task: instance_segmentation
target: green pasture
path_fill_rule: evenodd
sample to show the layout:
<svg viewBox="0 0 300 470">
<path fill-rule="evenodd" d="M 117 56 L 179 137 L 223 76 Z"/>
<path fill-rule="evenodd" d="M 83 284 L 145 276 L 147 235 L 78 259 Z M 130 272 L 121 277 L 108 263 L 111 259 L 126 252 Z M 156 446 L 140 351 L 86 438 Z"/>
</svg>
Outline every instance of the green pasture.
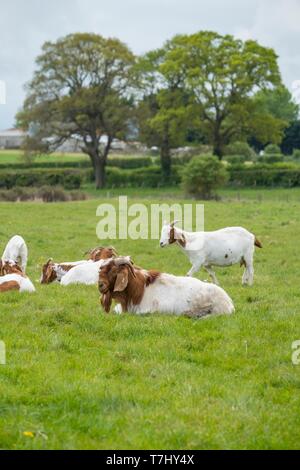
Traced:
<svg viewBox="0 0 300 470">
<path fill-rule="evenodd" d="M 233 299 L 237 311 L 230 317 L 217 317 L 199 321 L 156 314 L 144 316 L 104 314 L 100 306 L 97 286 L 72 286 L 64 288 L 56 284 L 41 286 L 39 282 L 41 264 L 51 256 L 57 261 L 80 260 L 86 250 L 99 244 L 113 244 L 120 254 L 129 255 L 141 266 L 183 275 L 189 268 L 189 262 L 176 246 L 160 250 L 157 240 L 123 240 L 99 241 L 96 236 L 96 208 L 101 202 L 117 204 L 118 190 L 96 193 L 90 189 L 91 200 L 79 202 L 47 204 L 37 203 L 0 203 L 1 226 L 0 231 L 1 251 L 11 235 L 19 233 L 26 239 L 29 249 L 28 274 L 38 289 L 35 294 L 6 293 L 0 296 L 0 339 L 6 344 L 7 365 L 0 365 L 0 449 L 276 449 L 299 448 L 300 434 L 300 367 L 292 364 L 292 342 L 300 338 L 299 244 L 300 222 L 300 190 L 221 191 L 222 201 L 205 202 L 205 230 L 211 230 L 230 225 L 242 225 L 254 232 L 263 244 L 263 250 L 255 250 L 255 283 L 251 289 L 241 286 L 242 269 L 237 266 L 216 270 L 221 284 Z M 130 197 L 129 202 L 192 202 L 181 199 L 180 189 L 172 188 L 160 192 L 152 190 L 126 190 Z M 207 279 L 206 272 L 201 272 L 199 278 Z"/>
</svg>

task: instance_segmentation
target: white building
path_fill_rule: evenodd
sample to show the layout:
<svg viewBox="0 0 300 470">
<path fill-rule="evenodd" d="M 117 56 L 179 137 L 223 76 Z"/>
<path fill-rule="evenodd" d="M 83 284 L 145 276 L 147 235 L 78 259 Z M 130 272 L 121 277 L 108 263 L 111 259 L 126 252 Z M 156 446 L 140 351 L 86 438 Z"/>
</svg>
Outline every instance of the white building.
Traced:
<svg viewBox="0 0 300 470">
<path fill-rule="evenodd" d="M 15 149 L 20 148 L 27 133 L 21 129 L 20 129 L 12 128 L 14 129 L 9 129 L 1 131 L 0 132 L 0 149 Z"/>
</svg>

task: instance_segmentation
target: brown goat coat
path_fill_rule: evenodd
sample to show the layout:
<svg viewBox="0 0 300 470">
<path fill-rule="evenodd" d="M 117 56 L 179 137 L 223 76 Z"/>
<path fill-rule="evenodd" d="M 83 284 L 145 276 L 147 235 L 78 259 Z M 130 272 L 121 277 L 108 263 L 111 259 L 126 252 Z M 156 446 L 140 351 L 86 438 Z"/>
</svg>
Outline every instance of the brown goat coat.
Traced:
<svg viewBox="0 0 300 470">
<path fill-rule="evenodd" d="M 0 285 L 0 292 L 6 292 L 12 290 L 19 290 L 20 288 L 20 286 L 17 281 L 8 281 L 1 284 Z"/>
<path fill-rule="evenodd" d="M 109 280 L 109 288 L 102 294 L 101 303 L 104 309 L 108 313 L 110 310 L 111 304 L 113 299 L 122 306 L 122 311 L 128 311 L 128 307 L 131 305 L 138 305 L 141 301 L 143 297 L 145 288 L 156 281 L 156 279 L 160 276 L 160 272 L 154 270 L 146 271 L 139 268 L 130 267 L 126 265 L 118 268 L 115 267 L 114 273 L 112 273 L 114 266 L 110 263 L 101 269 L 99 280 L 107 277 Z"/>
</svg>

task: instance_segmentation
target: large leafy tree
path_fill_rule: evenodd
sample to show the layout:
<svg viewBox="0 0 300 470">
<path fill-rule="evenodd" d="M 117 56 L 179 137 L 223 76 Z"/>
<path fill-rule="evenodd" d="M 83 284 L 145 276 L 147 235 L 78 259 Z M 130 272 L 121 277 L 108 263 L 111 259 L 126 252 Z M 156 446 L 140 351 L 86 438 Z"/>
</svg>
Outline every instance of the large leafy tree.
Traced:
<svg viewBox="0 0 300 470">
<path fill-rule="evenodd" d="M 188 125 L 192 121 L 193 113 L 193 109 L 191 105 L 189 93 L 185 89 L 181 74 L 170 77 L 164 75 L 162 68 L 167 52 L 172 49 L 173 45 L 172 41 L 168 41 L 161 49 L 151 51 L 140 58 L 137 69 L 139 76 L 139 101 L 137 110 L 139 133 L 140 139 L 149 146 L 157 146 L 160 150 L 161 165 L 164 178 L 167 182 L 171 175 L 171 150 L 181 145 L 185 142 Z"/>
<path fill-rule="evenodd" d="M 289 127 L 285 129 L 284 137 L 281 146 L 283 153 L 288 154 L 292 154 L 294 149 L 300 149 L 300 120 L 291 123 Z"/>
<path fill-rule="evenodd" d="M 299 112 L 299 105 L 295 102 L 291 93 L 283 84 L 273 89 L 263 90 L 260 91 L 255 95 L 254 100 L 256 104 L 260 109 L 260 110 L 270 114 L 276 118 L 284 121 L 288 124 L 296 120 L 298 116 Z"/>
<path fill-rule="evenodd" d="M 294 101 L 291 92 L 283 85 L 272 89 L 259 91 L 253 98 L 255 112 L 264 119 L 258 119 L 254 121 L 257 126 L 249 140 L 251 144 L 259 150 L 263 149 L 267 143 L 281 143 L 282 149 L 285 153 L 292 152 L 293 147 L 292 138 L 295 134 L 295 125 L 299 112 L 299 105 Z M 273 122 L 273 129 L 270 136 L 267 129 L 272 129 Z"/>
<path fill-rule="evenodd" d="M 222 158 L 225 146 L 234 140 L 246 138 L 249 134 L 257 132 L 275 140 L 282 135 L 282 121 L 273 119 L 270 113 L 262 113 L 255 105 L 253 97 L 258 90 L 271 88 L 280 84 L 281 80 L 275 52 L 269 48 L 263 47 L 255 41 L 251 40 L 244 42 L 229 35 L 222 36 L 214 32 L 205 31 L 194 34 L 176 36 L 172 41 L 172 46 L 166 53 L 159 70 L 168 81 L 176 80 L 176 77 L 180 77 L 187 92 L 193 95 L 195 108 L 197 111 L 199 127 L 213 146 L 214 154 Z"/>
<path fill-rule="evenodd" d="M 113 139 L 123 137 L 126 133 L 131 110 L 131 88 L 134 82 L 133 71 L 135 59 L 129 48 L 117 39 L 106 39 L 99 35 L 78 33 L 69 35 L 54 42 L 46 42 L 42 49 L 42 53 L 36 60 L 37 67 L 32 80 L 27 86 L 27 96 L 22 110 L 17 117 L 18 123 L 23 127 L 31 129 L 31 134 L 26 146 L 37 151 L 41 149 L 51 152 L 65 141 L 71 137 L 79 138 L 82 143 L 82 151 L 89 155 L 94 169 L 96 187 L 101 189 L 105 184 L 105 170 L 108 156 Z"/>
</svg>

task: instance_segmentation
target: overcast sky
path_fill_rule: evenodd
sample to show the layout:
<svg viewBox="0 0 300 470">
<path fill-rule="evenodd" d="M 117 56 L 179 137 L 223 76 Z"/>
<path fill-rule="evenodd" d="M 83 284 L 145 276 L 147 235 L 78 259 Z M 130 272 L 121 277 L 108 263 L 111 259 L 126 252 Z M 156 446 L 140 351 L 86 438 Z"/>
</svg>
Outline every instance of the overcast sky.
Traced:
<svg viewBox="0 0 300 470">
<path fill-rule="evenodd" d="M 72 32 L 84 31 L 99 33 L 107 37 L 112 36 L 117 37 L 128 44 L 136 54 L 159 46 L 167 39 L 178 33 L 192 33 L 203 29 L 233 34 L 243 39 L 254 38 L 264 45 L 273 47 L 280 57 L 279 62 L 284 81 L 291 90 L 293 81 L 300 80 L 300 0 L 0 0 L 0 80 L 6 80 L 7 100 L 6 105 L 0 105 L 0 129 L 11 127 L 14 123 L 15 114 L 22 104 L 24 96 L 23 86 L 32 76 L 35 57 L 39 54 L 41 46 L 46 40 L 53 40 Z"/>
</svg>

